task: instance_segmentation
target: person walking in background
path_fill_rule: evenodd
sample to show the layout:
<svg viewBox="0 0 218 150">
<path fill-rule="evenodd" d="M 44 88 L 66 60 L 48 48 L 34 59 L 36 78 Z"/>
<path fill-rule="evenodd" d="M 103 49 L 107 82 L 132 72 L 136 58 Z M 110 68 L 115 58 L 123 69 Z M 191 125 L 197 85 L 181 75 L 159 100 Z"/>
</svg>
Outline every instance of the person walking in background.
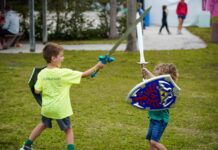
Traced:
<svg viewBox="0 0 218 150">
<path fill-rule="evenodd" d="M 182 31 L 183 23 L 186 17 L 188 12 L 188 8 L 186 2 L 185 4 L 185 0 L 180 0 L 180 1 L 177 6 L 176 12 L 178 16 L 178 23 L 179 21 L 178 26 L 178 34 L 182 34 L 181 29 Z"/>
<path fill-rule="evenodd" d="M 143 6 L 144 5 L 140 2 L 136 3 L 138 4 L 137 12 L 138 12 L 140 16 L 144 13 Z M 142 32 L 144 28 L 145 16 L 141 22 L 142 26 Z"/>
<path fill-rule="evenodd" d="M 168 34 L 172 34 L 171 33 L 168 28 L 167 18 L 168 14 L 168 10 L 166 5 L 163 5 L 162 8 L 162 25 L 159 31 L 159 33 L 160 35 L 162 30 L 165 26 L 166 28 L 166 29 L 168 33 Z"/>
</svg>

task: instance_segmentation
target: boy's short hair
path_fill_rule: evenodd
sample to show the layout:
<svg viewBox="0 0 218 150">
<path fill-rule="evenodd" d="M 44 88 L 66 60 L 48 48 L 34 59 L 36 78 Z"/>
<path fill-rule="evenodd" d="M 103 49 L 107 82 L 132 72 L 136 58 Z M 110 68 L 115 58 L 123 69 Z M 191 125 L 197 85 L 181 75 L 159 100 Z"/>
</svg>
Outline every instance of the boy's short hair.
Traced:
<svg viewBox="0 0 218 150">
<path fill-rule="evenodd" d="M 52 57 L 56 57 L 60 52 L 61 51 L 65 50 L 64 49 L 63 47 L 55 43 L 50 43 L 46 44 L 46 45 L 43 49 L 43 56 L 47 63 L 51 63 L 51 61 Z"/>
<path fill-rule="evenodd" d="M 179 75 L 178 72 L 178 71 L 175 65 L 171 63 L 161 63 L 157 65 L 154 69 L 155 69 L 159 68 L 160 70 L 160 75 L 169 74 L 170 74 L 173 80 L 176 81 L 177 80 Z"/>
</svg>

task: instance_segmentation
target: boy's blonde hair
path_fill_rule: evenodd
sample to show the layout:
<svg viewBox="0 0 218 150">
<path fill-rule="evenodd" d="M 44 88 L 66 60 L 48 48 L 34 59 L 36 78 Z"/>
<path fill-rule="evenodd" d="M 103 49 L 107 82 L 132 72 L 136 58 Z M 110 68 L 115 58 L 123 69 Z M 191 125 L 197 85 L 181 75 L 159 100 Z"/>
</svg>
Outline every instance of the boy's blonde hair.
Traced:
<svg viewBox="0 0 218 150">
<path fill-rule="evenodd" d="M 160 74 L 158 75 L 170 74 L 173 80 L 176 81 L 178 79 L 179 73 L 178 75 L 178 70 L 177 70 L 175 65 L 171 63 L 161 63 L 157 65 L 154 69 L 155 71 L 155 69 L 159 69 L 160 70 Z"/>
<path fill-rule="evenodd" d="M 60 52 L 61 51 L 65 50 L 64 49 L 63 47 L 55 43 L 49 42 L 51 43 L 47 43 L 45 47 L 43 49 L 43 56 L 47 63 L 51 63 L 51 61 L 52 57 L 56 57 Z"/>
</svg>

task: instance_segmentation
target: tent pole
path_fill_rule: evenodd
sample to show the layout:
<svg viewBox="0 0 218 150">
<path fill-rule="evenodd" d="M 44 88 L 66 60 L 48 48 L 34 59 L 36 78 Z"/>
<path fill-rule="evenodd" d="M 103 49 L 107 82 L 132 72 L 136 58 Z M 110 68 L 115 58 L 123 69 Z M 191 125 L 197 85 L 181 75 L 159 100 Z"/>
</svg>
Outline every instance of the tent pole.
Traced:
<svg viewBox="0 0 218 150">
<path fill-rule="evenodd" d="M 30 52 L 35 52 L 35 46 L 36 48 L 35 41 L 35 29 L 34 14 L 34 0 L 29 0 L 29 6 L 30 18 L 29 22 L 30 20 L 30 30 L 29 34 L 30 48 Z"/>
<path fill-rule="evenodd" d="M 5 9 L 6 4 L 6 0 L 4 0 L 3 2 L 3 6 Z"/>
<path fill-rule="evenodd" d="M 48 40 L 47 29 L 47 24 L 46 20 L 47 12 L 47 0 L 42 0 L 43 15 L 43 44 L 46 44 Z"/>
</svg>

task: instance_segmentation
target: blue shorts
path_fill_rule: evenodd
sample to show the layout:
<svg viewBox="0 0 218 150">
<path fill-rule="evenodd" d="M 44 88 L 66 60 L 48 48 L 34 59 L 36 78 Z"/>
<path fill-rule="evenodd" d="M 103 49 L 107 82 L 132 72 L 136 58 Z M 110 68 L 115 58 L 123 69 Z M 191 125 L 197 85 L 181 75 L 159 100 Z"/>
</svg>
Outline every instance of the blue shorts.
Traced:
<svg viewBox="0 0 218 150">
<path fill-rule="evenodd" d="M 147 135 L 146 138 L 146 139 L 150 141 L 151 140 L 155 140 L 153 141 L 159 142 L 160 139 L 164 131 L 167 126 L 167 122 L 166 124 L 163 120 L 160 121 L 151 119 L 150 122 Z"/>
<path fill-rule="evenodd" d="M 187 17 L 184 15 L 178 15 L 178 18 L 181 18 L 183 20 Z"/>
<path fill-rule="evenodd" d="M 42 120 L 41 118 L 43 124 L 47 127 L 45 128 L 52 128 L 52 120 L 56 120 L 57 123 L 60 129 L 63 131 L 67 129 L 71 128 L 71 126 L 70 117 L 68 117 L 61 119 L 54 119 L 48 118 L 44 116 L 42 116 Z"/>
</svg>

